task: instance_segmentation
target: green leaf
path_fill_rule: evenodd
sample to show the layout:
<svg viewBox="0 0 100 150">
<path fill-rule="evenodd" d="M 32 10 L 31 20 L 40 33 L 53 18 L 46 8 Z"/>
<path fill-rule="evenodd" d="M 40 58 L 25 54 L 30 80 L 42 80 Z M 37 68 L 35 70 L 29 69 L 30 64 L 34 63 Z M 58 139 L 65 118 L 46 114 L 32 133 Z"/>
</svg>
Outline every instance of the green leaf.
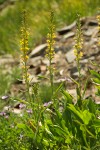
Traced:
<svg viewBox="0 0 100 150">
<path fill-rule="evenodd" d="M 83 120 L 85 125 L 88 125 L 91 119 L 92 119 L 92 115 L 88 110 L 84 110 L 82 116 L 83 114 Z"/>
<path fill-rule="evenodd" d="M 100 79 L 96 78 L 92 78 L 92 80 L 96 85 L 100 85 Z"/>
<path fill-rule="evenodd" d="M 95 128 L 100 128 L 100 119 L 96 119 L 93 124 L 93 126 L 97 127 Z"/>
<path fill-rule="evenodd" d="M 45 139 L 43 139 L 43 143 L 45 146 L 49 146 L 49 140 Z"/>
<path fill-rule="evenodd" d="M 65 98 L 66 98 L 67 102 L 72 104 L 73 97 L 67 92 L 67 91 L 63 90 L 61 91 Z"/>
<path fill-rule="evenodd" d="M 2 143 L 2 140 L 0 138 L 0 143 Z"/>
<path fill-rule="evenodd" d="M 58 87 L 54 93 L 53 98 L 55 98 L 58 92 L 62 89 L 63 85 L 63 81 Z"/>
<path fill-rule="evenodd" d="M 93 102 L 90 98 L 88 105 L 89 111 L 94 114 L 96 113 L 96 106 L 95 102 Z"/>
<path fill-rule="evenodd" d="M 60 135 L 62 136 L 63 135 L 67 136 L 66 135 L 68 136 L 69 133 L 67 127 L 66 130 L 62 129 L 60 126 L 56 125 L 53 126 L 53 127 L 56 132 Z"/>
<path fill-rule="evenodd" d="M 90 70 L 91 76 L 92 74 L 94 78 L 95 77 L 99 79 L 100 81 L 100 74 L 93 70 Z"/>
<path fill-rule="evenodd" d="M 26 129 L 26 125 L 22 123 L 18 123 L 17 126 L 18 128 L 22 129 Z"/>
<path fill-rule="evenodd" d="M 75 106 L 71 104 L 68 104 L 70 105 L 66 107 L 68 107 L 71 112 L 72 110 L 72 112 L 83 124 L 83 119 L 82 112 L 79 111 L 81 110 L 76 110 Z"/>
<path fill-rule="evenodd" d="M 50 130 L 45 127 L 45 131 L 49 136 L 50 137 L 54 139 L 54 138 L 53 134 L 49 131 Z"/>
<path fill-rule="evenodd" d="M 71 104 L 68 105 L 70 106 L 67 106 L 74 114 L 77 118 L 78 117 L 82 124 L 83 123 L 86 125 L 88 125 L 90 121 L 91 119 L 92 121 L 92 113 L 91 113 L 87 110 L 82 111 L 80 110 L 76 110 L 75 106 Z"/>
</svg>

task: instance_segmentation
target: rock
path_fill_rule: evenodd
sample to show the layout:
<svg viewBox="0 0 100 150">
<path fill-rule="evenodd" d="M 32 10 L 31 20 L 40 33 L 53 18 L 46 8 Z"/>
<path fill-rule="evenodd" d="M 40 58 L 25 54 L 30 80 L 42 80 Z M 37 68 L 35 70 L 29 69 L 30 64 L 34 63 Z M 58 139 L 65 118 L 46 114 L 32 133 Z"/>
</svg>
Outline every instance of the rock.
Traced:
<svg viewBox="0 0 100 150">
<path fill-rule="evenodd" d="M 49 66 L 49 60 L 46 58 L 45 57 L 42 61 L 43 64 L 47 66 Z"/>
<path fill-rule="evenodd" d="M 76 99 L 77 98 L 77 94 L 76 89 L 68 89 L 69 94 L 71 95 Z"/>
<path fill-rule="evenodd" d="M 15 63 L 15 60 L 11 58 L 0 58 L 0 65 L 4 65 L 7 64 L 11 65 Z"/>
<path fill-rule="evenodd" d="M 59 83 L 67 81 L 66 76 L 65 78 L 61 78 L 57 80 L 54 81 L 54 83 Z"/>
<path fill-rule="evenodd" d="M 30 58 L 35 57 L 41 55 L 45 54 L 44 53 L 45 48 L 46 50 L 47 44 L 43 44 L 38 46 L 33 50 L 32 51 L 29 56 Z"/>
<path fill-rule="evenodd" d="M 54 51 L 57 52 L 60 50 L 61 50 L 61 48 L 57 43 L 54 48 Z"/>
<path fill-rule="evenodd" d="M 13 110 L 12 108 L 12 112 L 16 114 L 21 114 L 23 112 L 21 111 L 23 110 L 14 108 Z"/>
<path fill-rule="evenodd" d="M 41 69 L 39 65 L 38 67 L 36 67 L 35 71 L 35 75 L 37 75 L 41 73 Z"/>
<path fill-rule="evenodd" d="M 68 62 L 68 63 L 72 63 L 75 59 L 76 57 L 74 53 L 73 49 L 71 50 L 70 51 L 65 54 L 67 55 L 65 55 Z"/>
<path fill-rule="evenodd" d="M 77 78 L 79 76 L 79 72 L 76 72 L 72 74 L 72 78 Z"/>
<path fill-rule="evenodd" d="M 79 76 L 79 72 L 77 71 L 75 72 L 71 75 L 73 79 L 74 78 L 77 78 Z M 81 69 L 81 75 L 83 76 L 87 75 L 86 74 L 85 70 Z"/>
<path fill-rule="evenodd" d="M 88 36 L 92 36 L 95 32 L 96 28 L 92 28 L 88 29 L 88 30 L 83 32 L 83 35 Z"/>
<path fill-rule="evenodd" d="M 88 63 L 90 59 L 91 60 L 95 60 L 95 57 L 93 55 L 92 57 L 88 57 L 90 58 L 80 60 L 80 63 L 83 64 Z"/>
<path fill-rule="evenodd" d="M 63 38 L 63 39 L 67 39 L 72 37 L 76 34 L 74 32 L 70 32 L 70 33 L 64 35 Z"/>
<path fill-rule="evenodd" d="M 98 22 L 95 20 L 89 20 L 87 24 L 89 26 L 98 26 Z"/>
<path fill-rule="evenodd" d="M 62 76 L 64 71 L 64 69 L 60 70 L 59 74 Z"/>
<path fill-rule="evenodd" d="M 88 63 L 88 59 L 82 59 L 84 60 L 79 60 L 81 61 L 79 62 L 83 64 Z"/>
<path fill-rule="evenodd" d="M 30 82 L 31 80 L 30 84 L 33 84 L 38 82 L 37 76 L 33 75 L 30 75 Z"/>
<path fill-rule="evenodd" d="M 41 64 L 42 58 L 41 56 L 37 56 L 37 57 L 32 58 L 28 60 L 28 66 L 32 66 L 35 67 Z"/>
<path fill-rule="evenodd" d="M 80 18 L 80 20 L 81 26 L 85 25 L 86 22 L 88 18 L 87 17 L 84 17 Z"/>
<path fill-rule="evenodd" d="M 95 103 L 100 105 L 100 100 L 99 102 L 100 98 L 100 97 L 98 97 L 98 101 L 95 102 Z"/>
<path fill-rule="evenodd" d="M 13 58 L 12 55 L 8 54 L 5 55 L 4 54 L 2 58 L 7 58 L 5 59 L 10 58 L 8 59 L 12 58 L 11 59 Z"/>
<path fill-rule="evenodd" d="M 72 24 L 61 29 L 57 30 L 57 32 L 61 35 L 62 35 L 69 32 L 70 31 L 76 26 L 76 22 L 75 20 Z"/>
<path fill-rule="evenodd" d="M 73 67 L 69 69 L 71 75 L 78 71 L 77 68 L 78 67 Z"/>
<path fill-rule="evenodd" d="M 91 38 L 91 41 L 89 42 L 89 46 L 91 46 L 91 47 L 97 43 L 97 38 Z"/>
<path fill-rule="evenodd" d="M 88 60 L 95 60 L 95 57 L 93 56 L 88 58 L 90 59 Z"/>
<path fill-rule="evenodd" d="M 46 72 L 47 68 L 46 65 L 41 65 L 40 68 L 41 72 Z"/>
</svg>

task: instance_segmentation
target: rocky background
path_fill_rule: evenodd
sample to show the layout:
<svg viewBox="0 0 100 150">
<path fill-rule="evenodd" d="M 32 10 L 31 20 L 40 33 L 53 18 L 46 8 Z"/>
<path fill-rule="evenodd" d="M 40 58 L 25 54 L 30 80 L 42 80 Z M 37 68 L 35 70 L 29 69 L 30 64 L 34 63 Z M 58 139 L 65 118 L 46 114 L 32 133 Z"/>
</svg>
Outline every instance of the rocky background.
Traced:
<svg viewBox="0 0 100 150">
<path fill-rule="evenodd" d="M 56 52 L 55 57 L 53 62 L 55 69 L 55 76 L 54 81 L 55 83 L 59 83 L 63 81 L 65 84 L 66 88 L 69 92 L 71 94 L 75 97 L 76 95 L 76 87 L 75 83 L 71 80 L 71 78 L 75 79 L 77 82 L 78 78 L 78 74 L 77 67 L 75 59 L 75 56 L 73 52 L 73 47 L 75 43 L 74 37 L 75 39 L 76 25 L 76 21 L 75 21 L 70 25 L 65 27 L 57 30 L 56 34 L 56 38 L 55 51 Z M 89 17 L 81 18 L 81 22 L 83 34 L 83 39 L 84 43 L 83 48 L 83 54 L 84 54 L 80 62 L 82 69 L 82 76 L 83 74 L 82 80 L 82 84 L 85 85 L 86 78 L 90 78 L 90 75 L 89 70 L 92 69 L 96 70 L 99 72 L 100 71 L 100 67 L 94 64 L 100 64 L 100 49 L 98 46 L 98 27 L 97 29 L 98 24 L 96 20 L 96 19 L 95 15 L 94 17 Z M 45 52 L 47 45 L 46 43 L 41 44 L 43 45 L 39 45 L 34 49 L 30 52 L 29 57 L 28 66 L 29 64 L 29 72 L 31 73 L 32 79 L 32 84 L 38 82 L 39 77 L 37 76 L 43 76 L 47 77 L 48 75 L 48 69 L 47 71 L 48 61 L 46 57 L 45 59 Z M 2 55 L 0 59 L 0 64 L 5 66 L 4 72 L 10 72 L 13 67 L 16 66 L 20 67 L 20 63 L 19 59 L 15 56 L 16 57 L 12 57 L 11 55 Z M 93 97 L 95 101 L 100 101 L 100 97 L 95 97 L 95 91 L 96 91 L 95 87 L 92 83 L 91 79 L 89 79 L 89 82 L 87 87 L 86 98 L 89 96 Z M 15 94 L 15 95 L 21 91 L 19 90 L 23 90 L 24 87 L 22 82 L 17 80 L 16 81 L 12 86 L 10 90 L 10 94 Z M 43 83 L 47 81 L 45 80 L 47 79 L 43 80 Z"/>
</svg>

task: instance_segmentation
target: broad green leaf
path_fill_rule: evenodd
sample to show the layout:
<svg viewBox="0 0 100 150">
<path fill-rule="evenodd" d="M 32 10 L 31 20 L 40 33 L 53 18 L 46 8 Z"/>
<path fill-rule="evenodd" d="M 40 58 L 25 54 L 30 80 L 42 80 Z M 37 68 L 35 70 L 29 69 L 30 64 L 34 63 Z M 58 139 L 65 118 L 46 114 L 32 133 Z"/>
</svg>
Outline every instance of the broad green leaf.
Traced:
<svg viewBox="0 0 100 150">
<path fill-rule="evenodd" d="M 87 126 L 92 118 L 92 114 L 87 110 L 84 110 L 82 114 L 83 116 L 84 125 L 85 123 Z"/>
<path fill-rule="evenodd" d="M 18 128 L 22 129 L 26 129 L 26 125 L 22 123 L 18 123 L 17 126 Z"/>
<path fill-rule="evenodd" d="M 89 123 L 92 118 L 92 113 L 91 113 L 87 110 L 82 111 L 80 110 L 76 110 L 75 106 L 71 104 L 68 105 L 70 106 L 66 106 L 74 113 L 74 115 L 78 117 L 82 123 L 87 124 L 85 125 L 89 124 Z"/>
<path fill-rule="evenodd" d="M 81 112 L 78 110 L 76 110 L 75 106 L 71 104 L 68 105 L 70 106 L 66 106 L 70 109 L 69 110 L 73 112 L 75 116 L 79 118 L 82 123 L 83 121 L 83 119 L 82 112 Z"/>
</svg>

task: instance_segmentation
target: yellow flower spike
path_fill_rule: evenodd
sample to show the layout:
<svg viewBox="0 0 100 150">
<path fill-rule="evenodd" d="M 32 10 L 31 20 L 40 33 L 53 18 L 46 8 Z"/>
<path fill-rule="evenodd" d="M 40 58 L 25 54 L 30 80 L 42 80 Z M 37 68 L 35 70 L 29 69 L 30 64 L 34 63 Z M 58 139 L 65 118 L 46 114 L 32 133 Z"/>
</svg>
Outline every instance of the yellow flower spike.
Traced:
<svg viewBox="0 0 100 150">
<path fill-rule="evenodd" d="M 29 86 L 30 82 L 30 74 L 28 72 L 27 60 L 29 59 L 28 55 L 27 55 L 29 50 L 28 43 L 28 39 L 29 33 L 27 25 L 27 15 L 26 11 L 23 11 L 22 25 L 21 29 L 21 33 L 20 48 L 21 54 L 20 58 L 21 62 L 21 66 L 23 74 L 23 83 L 25 83 L 26 87 L 26 92 L 27 90 L 26 95 L 28 100 L 29 98 L 29 101 L 31 101 L 31 97 L 29 91 L 30 84 Z"/>
<path fill-rule="evenodd" d="M 83 55 L 84 54 L 80 52 L 83 46 L 83 41 L 81 28 L 80 19 L 78 15 L 77 22 L 77 27 L 75 39 L 75 43 L 74 48 L 75 48 L 74 53 L 76 57 L 76 60 L 80 61 L 78 60 L 81 59 Z"/>
<path fill-rule="evenodd" d="M 81 28 L 80 17 L 78 14 L 77 19 L 77 27 L 75 39 L 74 52 L 75 57 L 76 55 L 76 60 L 78 72 L 79 73 L 78 80 L 78 84 L 77 91 L 78 91 L 77 95 L 77 99 L 79 107 L 81 107 L 81 101 L 82 93 L 81 89 L 82 91 L 81 77 L 82 77 L 81 74 L 81 69 L 80 60 L 83 56 L 82 48 L 83 46 L 83 40 Z"/>
<path fill-rule="evenodd" d="M 55 33 L 54 17 L 54 12 L 52 11 L 51 10 L 50 16 L 49 31 L 49 33 L 47 35 L 47 44 L 46 55 L 45 55 L 48 59 L 49 60 L 49 64 L 48 68 L 50 76 L 50 81 L 52 92 L 52 96 L 53 94 L 53 80 L 54 70 L 52 64 L 52 60 L 54 57 L 55 51 L 54 53 L 54 48 L 55 40 L 54 40 L 56 36 Z"/>
<path fill-rule="evenodd" d="M 23 66 L 21 66 L 22 69 L 26 69 L 25 68 L 24 64 Z"/>
<path fill-rule="evenodd" d="M 77 51 L 78 50 L 74 49 L 74 54 L 77 58 Z"/>
</svg>

